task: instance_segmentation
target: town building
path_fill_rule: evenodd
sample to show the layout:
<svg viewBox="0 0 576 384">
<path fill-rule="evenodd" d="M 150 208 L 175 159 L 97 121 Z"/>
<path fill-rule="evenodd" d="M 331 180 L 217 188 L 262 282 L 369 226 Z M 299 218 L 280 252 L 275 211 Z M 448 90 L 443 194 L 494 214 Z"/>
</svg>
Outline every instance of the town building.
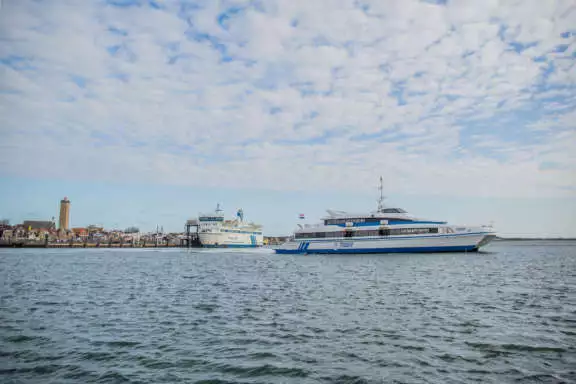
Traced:
<svg viewBox="0 0 576 384">
<path fill-rule="evenodd" d="M 89 230 L 88 232 L 87 228 L 82 227 L 78 227 L 76 228 L 72 228 L 71 230 L 74 236 L 74 238 L 78 239 L 85 240 L 87 239 L 89 235 Z"/>
</svg>

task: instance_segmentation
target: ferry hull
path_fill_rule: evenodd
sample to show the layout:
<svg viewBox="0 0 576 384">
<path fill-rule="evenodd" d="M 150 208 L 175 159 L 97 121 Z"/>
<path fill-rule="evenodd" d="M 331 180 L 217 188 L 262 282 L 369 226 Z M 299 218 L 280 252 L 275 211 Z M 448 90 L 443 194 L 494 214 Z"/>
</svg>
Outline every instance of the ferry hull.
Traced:
<svg viewBox="0 0 576 384">
<path fill-rule="evenodd" d="M 211 232 L 209 233 L 199 233 L 199 239 L 202 247 L 211 248 L 255 248 L 263 246 L 263 234 L 239 233 L 217 233 Z"/>
<path fill-rule="evenodd" d="M 492 233 L 467 233 L 465 234 L 422 236 L 404 236 L 381 238 L 353 239 L 307 240 L 303 239 L 298 241 L 290 240 L 274 250 L 279 254 L 356 254 L 379 253 L 428 253 L 451 252 L 475 252 L 492 241 L 496 236 Z"/>
</svg>

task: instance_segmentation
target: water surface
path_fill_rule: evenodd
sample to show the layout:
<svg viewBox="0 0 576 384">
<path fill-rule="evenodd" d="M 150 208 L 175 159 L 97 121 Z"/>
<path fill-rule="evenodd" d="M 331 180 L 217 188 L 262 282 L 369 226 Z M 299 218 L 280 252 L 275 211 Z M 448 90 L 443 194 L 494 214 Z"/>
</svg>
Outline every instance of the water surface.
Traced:
<svg viewBox="0 0 576 384">
<path fill-rule="evenodd" d="M 217 251 L 105 249 L 0 249 L 0 382 L 7 383 L 468 383 L 563 383 L 576 382 L 576 242 L 537 242 L 533 243 L 494 243 L 487 253 L 318 256 L 276 255 L 264 250 L 255 252 Z"/>
</svg>

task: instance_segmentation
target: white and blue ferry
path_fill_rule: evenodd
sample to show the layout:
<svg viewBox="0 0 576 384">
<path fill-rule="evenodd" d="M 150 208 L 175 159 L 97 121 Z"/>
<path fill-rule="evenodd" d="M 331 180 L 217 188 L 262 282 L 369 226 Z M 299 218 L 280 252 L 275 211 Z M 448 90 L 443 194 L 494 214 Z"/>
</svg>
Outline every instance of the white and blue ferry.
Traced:
<svg viewBox="0 0 576 384">
<path fill-rule="evenodd" d="M 236 214 L 236 218 L 231 220 L 225 220 L 223 211 L 218 203 L 216 210 L 211 213 L 200 213 L 195 224 L 198 228 L 198 238 L 202 247 L 213 248 L 254 248 L 263 246 L 263 234 L 261 225 L 250 222 L 245 222 L 244 217 L 243 210 L 239 209 Z"/>
<path fill-rule="evenodd" d="M 473 252 L 490 243 L 496 236 L 491 226 L 460 226 L 450 225 L 444 221 L 438 221 L 419 219 L 409 214 L 403 209 L 384 206 L 382 192 L 382 178 L 380 178 L 380 198 L 378 202 L 378 208 L 375 212 L 357 214 L 328 210 L 328 216 L 324 218 L 322 224 L 310 225 L 300 225 L 289 240 L 275 249 L 277 254 L 354 254 L 377 253 L 418 253 L 441 252 Z"/>
</svg>

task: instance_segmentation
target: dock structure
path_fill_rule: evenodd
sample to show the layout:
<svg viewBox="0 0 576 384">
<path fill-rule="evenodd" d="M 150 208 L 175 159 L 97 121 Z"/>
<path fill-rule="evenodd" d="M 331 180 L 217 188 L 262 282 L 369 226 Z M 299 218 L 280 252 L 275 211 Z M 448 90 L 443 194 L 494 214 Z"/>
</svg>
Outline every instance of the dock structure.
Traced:
<svg viewBox="0 0 576 384">
<path fill-rule="evenodd" d="M 13 242 L 0 242 L 0 248 L 181 248 L 183 244 L 160 242 L 144 242 L 146 241 L 132 243 L 114 242 L 103 242 L 99 243 L 95 242 L 80 242 L 76 241 L 56 242 L 28 241 L 15 241 Z"/>
<path fill-rule="evenodd" d="M 188 219 L 185 225 L 185 237 L 181 239 L 181 246 L 189 248 L 196 247 L 200 247 L 202 246 L 200 241 L 198 231 L 199 233 L 199 222 L 195 219 Z"/>
<path fill-rule="evenodd" d="M 202 247 L 199 235 L 199 222 L 194 219 L 185 221 L 184 232 L 177 235 L 165 236 L 141 237 L 131 238 L 116 237 L 102 238 L 90 237 L 78 238 L 59 239 L 49 238 L 48 234 L 41 238 L 36 238 L 32 239 L 11 237 L 7 238 L 0 238 L 0 248 L 198 248 Z M 287 236 L 264 236 L 263 245 L 269 247 L 280 245 L 290 238 Z"/>
<path fill-rule="evenodd" d="M 0 240 L 0 248 L 93 248 L 198 248 L 202 247 L 198 237 L 198 233 L 194 228 L 190 227 L 186 232 L 186 236 L 170 241 L 166 241 L 142 240 L 133 242 L 111 241 L 60 241 L 56 242 L 50 241 L 40 241 L 20 240 L 6 241 Z M 269 247 L 282 244 L 286 237 L 269 237 L 264 240 L 264 245 Z"/>
</svg>

